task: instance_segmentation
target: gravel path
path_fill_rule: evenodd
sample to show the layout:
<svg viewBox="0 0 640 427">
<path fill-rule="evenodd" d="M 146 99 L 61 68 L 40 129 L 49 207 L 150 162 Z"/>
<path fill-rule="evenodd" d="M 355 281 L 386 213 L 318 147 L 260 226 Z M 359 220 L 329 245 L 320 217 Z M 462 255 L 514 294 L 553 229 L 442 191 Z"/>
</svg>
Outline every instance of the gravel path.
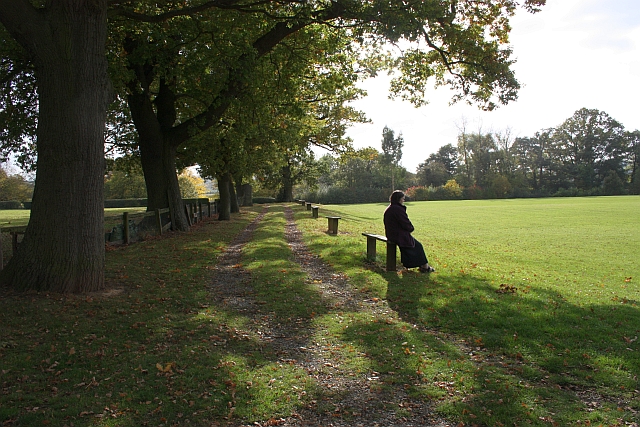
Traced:
<svg viewBox="0 0 640 427">
<path fill-rule="evenodd" d="M 282 325 L 270 320 L 269 314 L 254 300 L 250 282 L 250 273 L 240 267 L 243 246 L 251 240 L 252 234 L 267 212 L 266 208 L 230 245 L 226 252 L 219 257 L 211 284 L 212 295 L 217 302 L 238 311 L 254 320 L 252 334 L 258 337 L 276 353 L 281 361 L 295 364 L 305 370 L 314 380 L 319 388 L 319 393 L 309 405 L 287 419 L 272 419 L 252 426 L 317 427 L 377 426 L 384 427 L 405 427 L 422 426 L 445 427 L 451 424 L 435 416 L 428 405 L 421 401 L 412 400 L 400 385 L 392 392 L 380 392 L 378 385 L 383 379 L 377 372 L 370 372 L 357 376 L 344 372 L 331 354 L 329 347 L 309 340 L 314 332 L 303 319 Z M 301 239 L 301 234 L 294 222 L 292 209 L 286 207 L 285 213 L 286 223 L 285 236 L 291 249 L 294 260 L 308 276 L 306 280 L 315 286 L 329 307 L 336 311 L 362 311 L 382 319 L 394 315 L 385 301 L 363 299 L 363 294 L 352 290 L 345 275 L 336 272 L 318 257 L 311 253 Z"/>
</svg>

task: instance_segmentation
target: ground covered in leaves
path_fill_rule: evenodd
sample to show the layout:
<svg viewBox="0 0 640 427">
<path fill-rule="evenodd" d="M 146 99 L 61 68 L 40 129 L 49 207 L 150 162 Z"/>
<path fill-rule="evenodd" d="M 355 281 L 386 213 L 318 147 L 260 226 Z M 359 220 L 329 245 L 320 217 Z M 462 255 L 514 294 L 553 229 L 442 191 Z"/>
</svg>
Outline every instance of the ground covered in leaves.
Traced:
<svg viewBox="0 0 640 427">
<path fill-rule="evenodd" d="M 285 323 L 274 321 L 273 317 L 262 310 L 263 304 L 255 300 L 249 273 L 243 269 L 240 263 L 244 246 L 251 239 L 253 231 L 263 217 L 264 213 L 239 235 L 218 260 L 213 277 L 211 288 L 217 302 L 233 308 L 252 318 L 253 333 L 263 338 L 265 344 L 271 347 L 279 356 L 280 362 L 298 365 L 312 378 L 319 388 L 316 399 L 311 400 L 306 406 L 290 417 L 273 419 L 251 425 L 310 426 L 391 426 L 448 426 L 452 425 L 434 414 L 431 407 L 423 401 L 410 398 L 403 385 L 398 383 L 393 389 L 379 387 L 382 379 L 378 372 L 365 372 L 356 376 L 349 370 L 343 370 L 333 354 L 331 345 L 313 340 L 314 335 L 305 318 L 291 318 Z M 309 252 L 302 240 L 293 218 L 292 209 L 286 209 L 285 214 L 286 219 L 285 236 L 294 258 L 307 276 L 305 280 L 317 289 L 329 310 L 339 313 L 350 311 L 364 312 L 383 322 L 394 314 L 385 301 L 377 299 L 363 299 L 363 293 L 352 290 L 345 276 L 335 271 L 318 257 Z"/>
</svg>

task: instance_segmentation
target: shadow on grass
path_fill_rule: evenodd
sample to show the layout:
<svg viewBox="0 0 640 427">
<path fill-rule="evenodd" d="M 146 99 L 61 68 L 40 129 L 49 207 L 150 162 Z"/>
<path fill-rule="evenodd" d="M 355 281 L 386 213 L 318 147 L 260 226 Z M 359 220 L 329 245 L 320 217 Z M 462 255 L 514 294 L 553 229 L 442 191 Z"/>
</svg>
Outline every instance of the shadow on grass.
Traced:
<svg viewBox="0 0 640 427">
<path fill-rule="evenodd" d="M 457 343 L 461 351 L 473 365 L 474 391 L 462 401 L 453 404 L 449 410 L 463 414 L 467 420 L 496 425 L 511 420 L 534 422 L 553 420 L 562 424 L 588 420 L 612 422 L 618 418 L 631 420 L 640 407 L 638 403 L 638 375 L 640 371 L 640 348 L 635 340 L 640 322 L 640 312 L 635 305 L 621 303 L 581 306 L 569 303 L 561 294 L 550 289 L 498 287 L 471 275 L 434 274 L 429 277 L 410 273 L 403 275 L 383 273 L 388 282 L 387 298 L 390 305 L 406 323 L 420 325 L 426 331 Z"/>
</svg>

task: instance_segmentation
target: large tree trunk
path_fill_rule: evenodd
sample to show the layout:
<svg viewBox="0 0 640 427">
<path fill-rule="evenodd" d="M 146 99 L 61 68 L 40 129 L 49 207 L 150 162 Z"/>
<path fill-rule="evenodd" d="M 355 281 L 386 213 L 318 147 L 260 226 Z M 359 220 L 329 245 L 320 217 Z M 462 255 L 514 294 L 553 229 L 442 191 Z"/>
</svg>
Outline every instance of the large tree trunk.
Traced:
<svg viewBox="0 0 640 427">
<path fill-rule="evenodd" d="M 235 191 L 235 188 L 233 184 L 232 176 L 229 172 L 228 176 L 229 182 L 230 204 L 230 212 L 233 213 L 238 213 L 240 212 L 238 200 L 238 197 Z"/>
<path fill-rule="evenodd" d="M 139 136 L 139 145 L 141 160 L 147 191 L 147 211 L 170 208 L 173 230 L 189 231 L 189 224 L 185 212 L 176 171 L 176 150 L 165 135 L 160 122 L 157 117 L 148 94 L 144 92 L 131 93 L 128 97 L 128 102 L 132 117 Z"/>
<path fill-rule="evenodd" d="M 280 197 L 282 202 L 293 202 L 293 180 L 291 168 L 291 164 L 287 164 L 286 166 L 282 167 L 281 171 L 282 173 L 282 186 L 281 193 Z"/>
<path fill-rule="evenodd" d="M 251 184 L 244 184 L 240 187 L 242 188 L 243 198 L 242 206 L 253 206 L 253 195 L 252 188 Z"/>
<path fill-rule="evenodd" d="M 219 206 L 219 213 L 218 220 L 230 220 L 230 215 L 231 211 L 230 206 L 230 184 L 231 182 L 228 173 L 222 173 L 217 177 L 218 183 L 218 187 L 220 199 Z"/>
<path fill-rule="evenodd" d="M 0 282 L 20 291 L 31 290 L 71 293 L 94 291 L 104 287 L 103 173 L 104 169 L 103 136 L 109 90 L 105 52 L 107 0 L 47 2 L 48 8 L 37 11 L 25 0 L 1 0 L 0 5 L 0 21 L 34 58 L 39 99 L 39 116 L 37 134 L 38 163 L 30 220 L 22 242 L 6 267 L 0 274 Z"/>
</svg>

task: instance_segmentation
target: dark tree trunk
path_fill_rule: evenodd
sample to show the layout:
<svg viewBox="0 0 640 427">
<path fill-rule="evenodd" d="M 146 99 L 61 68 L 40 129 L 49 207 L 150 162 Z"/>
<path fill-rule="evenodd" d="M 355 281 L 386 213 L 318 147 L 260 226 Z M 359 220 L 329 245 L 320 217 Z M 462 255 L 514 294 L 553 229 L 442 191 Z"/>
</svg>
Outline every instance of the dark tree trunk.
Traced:
<svg viewBox="0 0 640 427">
<path fill-rule="evenodd" d="M 131 93 L 128 97 L 128 102 L 132 117 L 139 136 L 139 146 L 142 166 L 146 184 L 148 201 L 147 210 L 152 211 L 159 209 L 170 208 L 173 230 L 186 231 L 190 230 L 181 195 L 176 170 L 176 149 L 166 135 L 164 129 L 171 126 L 173 119 L 167 115 L 163 116 L 159 107 L 157 116 L 146 89 L 131 85 Z M 171 99 L 171 95 L 165 92 L 163 97 Z M 157 96 L 162 101 L 162 95 Z M 143 69 L 136 72 L 143 73 Z M 160 85 L 165 89 L 165 85 Z M 167 103 L 172 103 L 172 99 Z"/>
<path fill-rule="evenodd" d="M 243 198 L 242 206 L 253 206 L 253 203 L 252 188 L 251 184 L 244 184 L 240 187 L 242 188 Z"/>
<path fill-rule="evenodd" d="M 220 221 L 225 220 L 230 220 L 231 207 L 230 199 L 231 197 L 229 189 L 230 189 L 230 179 L 228 173 L 223 173 L 217 176 L 218 184 L 218 188 L 220 197 L 219 206 L 219 214 L 218 218 Z"/>
<path fill-rule="evenodd" d="M 282 186 L 281 201 L 286 202 L 293 202 L 293 180 L 292 175 L 291 166 L 292 165 L 288 164 L 282 168 Z"/>
<path fill-rule="evenodd" d="M 230 201 L 230 212 L 233 213 L 238 213 L 240 212 L 237 194 L 236 195 L 235 189 L 233 183 L 231 174 L 228 174 L 229 183 Z"/>
<path fill-rule="evenodd" d="M 171 207 L 172 222 L 178 230 L 188 230 L 188 223 L 181 198 L 176 197 L 179 193 L 176 171 L 170 167 L 175 166 L 175 155 L 177 148 L 193 137 L 195 130 L 201 132 L 217 124 L 235 98 L 245 90 L 244 77 L 256 63 L 253 57 L 253 64 L 248 68 L 249 58 L 257 53 L 257 59 L 271 51 L 283 39 L 311 23 L 307 22 L 293 25 L 283 22 L 277 24 L 253 43 L 255 52 L 243 55 L 236 65 L 232 65 L 229 70 L 229 77 L 224 89 L 220 91 L 205 111 L 176 125 L 176 97 L 171 88 L 173 83 L 157 76 L 153 65 L 155 58 L 148 58 L 148 52 L 137 55 L 136 50 L 140 44 L 148 42 L 129 38 L 125 40 L 124 45 L 129 61 L 128 66 L 135 76 L 129 83 L 130 96 L 129 103 L 133 119 L 140 138 L 140 148 L 150 209 Z M 178 61 L 180 54 L 176 50 L 162 53 L 164 58 L 173 57 Z M 152 105 L 152 91 L 150 90 L 157 82 L 159 90 Z M 327 12 L 325 20 L 342 10 L 330 8 Z M 234 203 L 237 209 L 237 199 Z M 234 192 L 232 188 L 226 190 Z M 153 110 L 155 105 L 157 113 Z"/>
<path fill-rule="evenodd" d="M 170 208 L 171 214 L 171 225 L 174 230 L 183 231 L 189 231 L 189 222 L 186 215 L 176 172 L 176 147 L 167 135 L 167 130 L 171 128 L 175 119 L 174 95 L 162 79 L 160 86 L 160 91 L 155 100 L 158 113 L 154 110 L 149 93 L 149 87 L 144 83 L 152 79 L 152 69 L 143 67 L 131 62 L 130 67 L 136 74 L 138 83 L 132 81 L 129 86 L 131 91 L 128 97 L 129 109 L 139 137 L 140 158 L 145 184 L 147 188 L 147 211 Z M 127 47 L 130 51 L 135 49 L 135 43 L 129 40 Z"/>
<path fill-rule="evenodd" d="M 20 291 L 31 290 L 76 293 L 94 291 L 104 287 L 103 173 L 104 169 L 103 136 L 109 90 L 105 52 L 107 17 L 107 0 L 47 2 L 47 8 L 35 10 L 27 0 L 0 0 L 0 20 L 22 46 L 30 52 L 35 63 L 39 100 L 39 115 L 37 135 L 37 172 L 30 219 L 24 238 L 17 251 L 0 275 L 0 282 Z"/>
<path fill-rule="evenodd" d="M 238 205 L 243 206 L 244 204 L 244 189 L 242 185 L 241 184 L 241 180 L 239 179 L 235 179 L 235 186 L 236 196 L 238 200 Z"/>
</svg>

